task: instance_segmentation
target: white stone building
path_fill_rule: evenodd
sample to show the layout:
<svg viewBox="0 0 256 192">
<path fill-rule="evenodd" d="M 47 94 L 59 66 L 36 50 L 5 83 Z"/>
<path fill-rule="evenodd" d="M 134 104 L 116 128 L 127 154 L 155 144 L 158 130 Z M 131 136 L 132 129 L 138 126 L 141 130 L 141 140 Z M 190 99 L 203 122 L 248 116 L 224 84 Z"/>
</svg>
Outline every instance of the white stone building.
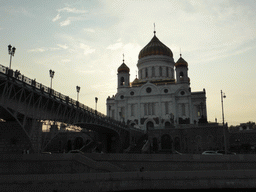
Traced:
<svg viewBox="0 0 256 192">
<path fill-rule="evenodd" d="M 190 83 L 190 79 L 188 76 L 188 64 L 181 56 L 176 63 L 174 60 L 172 51 L 157 38 L 154 31 L 154 35 L 150 42 L 140 51 L 137 65 L 138 69 L 138 78 L 136 77 L 134 81 L 130 82 L 129 67 L 123 62 L 118 69 L 117 88 L 117 93 L 112 97 L 107 97 L 107 115 L 114 119 L 123 121 L 128 124 L 144 130 L 155 129 L 178 128 L 180 124 L 192 124 L 205 123 L 207 122 L 206 99 L 205 89 L 199 92 L 191 92 Z"/>
</svg>

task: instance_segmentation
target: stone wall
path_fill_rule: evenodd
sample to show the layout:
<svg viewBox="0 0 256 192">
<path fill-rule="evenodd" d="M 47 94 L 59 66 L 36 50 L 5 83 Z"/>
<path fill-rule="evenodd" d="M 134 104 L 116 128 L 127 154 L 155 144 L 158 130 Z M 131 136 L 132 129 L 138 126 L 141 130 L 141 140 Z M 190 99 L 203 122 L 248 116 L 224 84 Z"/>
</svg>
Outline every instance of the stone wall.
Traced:
<svg viewBox="0 0 256 192">
<path fill-rule="evenodd" d="M 12 154 L 2 154 L 0 157 L 0 175 L 19 174 L 55 174 L 76 173 L 109 172 L 118 172 L 124 170 L 120 168 L 107 162 L 96 161 L 85 156 L 80 154 L 74 154 L 70 153 L 71 154 Z"/>
<path fill-rule="evenodd" d="M 256 188 L 256 179 L 255 170 L 225 171 L 220 170 L 218 171 L 202 171 L 180 172 L 177 171 L 173 172 L 168 171 L 140 172 L 131 172 L 127 173 L 122 172 L 106 173 L 94 173 L 72 174 L 56 174 L 36 175 L 38 174 L 30 175 L 0 175 L 0 189 L 2 192 L 13 191 L 17 191 L 21 192 L 26 191 L 42 191 L 46 192 L 59 191 L 71 192 L 76 191 L 76 192 L 85 191 L 89 192 L 102 191 L 114 191 L 137 190 L 153 190 L 176 189 L 232 189 L 236 189 L 236 191 L 242 188 L 243 189 Z"/>
</svg>

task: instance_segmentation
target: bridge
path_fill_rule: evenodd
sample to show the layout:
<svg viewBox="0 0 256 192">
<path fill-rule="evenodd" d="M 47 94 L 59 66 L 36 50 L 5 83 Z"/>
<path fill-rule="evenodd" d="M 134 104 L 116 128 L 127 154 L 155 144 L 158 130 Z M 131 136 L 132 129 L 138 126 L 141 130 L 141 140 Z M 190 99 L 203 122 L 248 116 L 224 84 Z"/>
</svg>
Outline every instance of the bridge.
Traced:
<svg viewBox="0 0 256 192">
<path fill-rule="evenodd" d="M 130 145 L 131 138 L 136 138 L 140 137 L 144 134 L 143 131 L 138 129 L 129 127 L 122 122 L 117 121 L 87 106 L 40 83 L 21 74 L 18 70 L 14 71 L 0 64 L 0 118 L 6 122 L 16 122 L 31 145 L 31 149 L 35 152 L 40 151 L 40 134 L 42 130 L 42 121 L 47 120 L 57 122 L 62 122 L 67 124 L 80 126 L 82 128 L 98 132 L 105 148 L 109 151 L 120 152 Z M 114 148 L 110 149 L 112 145 Z"/>
</svg>

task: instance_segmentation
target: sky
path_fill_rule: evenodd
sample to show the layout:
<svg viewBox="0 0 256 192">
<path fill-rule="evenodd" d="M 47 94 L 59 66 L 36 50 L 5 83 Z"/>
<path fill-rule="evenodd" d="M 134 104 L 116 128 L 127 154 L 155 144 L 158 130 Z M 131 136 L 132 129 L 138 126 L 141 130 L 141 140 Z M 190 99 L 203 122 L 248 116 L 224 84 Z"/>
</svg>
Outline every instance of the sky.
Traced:
<svg viewBox="0 0 256 192">
<path fill-rule="evenodd" d="M 221 90 L 225 93 L 224 106 L 224 113 L 225 121 L 230 125 L 236 125 L 250 121 L 256 121 L 256 69 L 255 65 L 256 57 L 256 0 L 131 0 L 56 0 L 52 1 L 32 0 L 0 0 L 0 64 L 8 67 L 10 60 L 7 47 L 9 43 L 17 49 L 12 60 L 12 69 L 19 70 L 24 75 L 50 87 L 49 69 L 54 70 L 53 89 L 74 99 L 77 98 L 76 86 L 80 86 L 79 101 L 95 110 L 95 97 L 98 97 L 97 110 L 106 115 L 106 98 L 117 93 L 117 68 L 122 64 L 123 56 L 126 64 L 130 69 L 130 80 L 132 81 L 136 78 L 138 57 L 140 50 L 153 38 L 154 22 L 157 38 L 172 50 L 176 62 L 179 58 L 180 50 L 183 57 L 188 63 L 191 91 L 201 91 L 206 88 L 208 122 L 214 122 L 216 117 L 218 122 L 222 123 Z"/>
</svg>

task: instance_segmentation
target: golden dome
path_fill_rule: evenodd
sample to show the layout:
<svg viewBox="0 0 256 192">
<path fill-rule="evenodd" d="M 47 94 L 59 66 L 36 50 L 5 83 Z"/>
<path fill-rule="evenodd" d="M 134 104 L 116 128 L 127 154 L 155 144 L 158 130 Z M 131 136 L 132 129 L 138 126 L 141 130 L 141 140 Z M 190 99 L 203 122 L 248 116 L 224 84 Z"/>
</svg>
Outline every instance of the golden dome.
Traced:
<svg viewBox="0 0 256 192">
<path fill-rule="evenodd" d="M 139 83 L 140 82 L 138 78 L 136 77 L 134 81 L 131 83 L 134 84 Z"/>
<path fill-rule="evenodd" d="M 180 57 L 177 62 L 176 61 L 175 67 L 180 66 L 186 66 L 187 68 L 188 64 L 184 59 L 183 59 L 181 55 L 180 56 Z"/>
<path fill-rule="evenodd" d="M 165 45 L 154 35 L 154 36 L 148 44 L 140 51 L 139 55 L 139 59 L 140 59 L 146 56 L 155 55 L 164 55 L 168 56 L 173 57 L 173 54 L 171 50 Z"/>
<path fill-rule="evenodd" d="M 117 71 L 119 72 L 117 73 L 124 72 L 129 73 L 130 70 L 128 66 L 127 68 L 127 65 L 125 63 L 121 63 L 123 64 L 119 67 Z"/>
</svg>

